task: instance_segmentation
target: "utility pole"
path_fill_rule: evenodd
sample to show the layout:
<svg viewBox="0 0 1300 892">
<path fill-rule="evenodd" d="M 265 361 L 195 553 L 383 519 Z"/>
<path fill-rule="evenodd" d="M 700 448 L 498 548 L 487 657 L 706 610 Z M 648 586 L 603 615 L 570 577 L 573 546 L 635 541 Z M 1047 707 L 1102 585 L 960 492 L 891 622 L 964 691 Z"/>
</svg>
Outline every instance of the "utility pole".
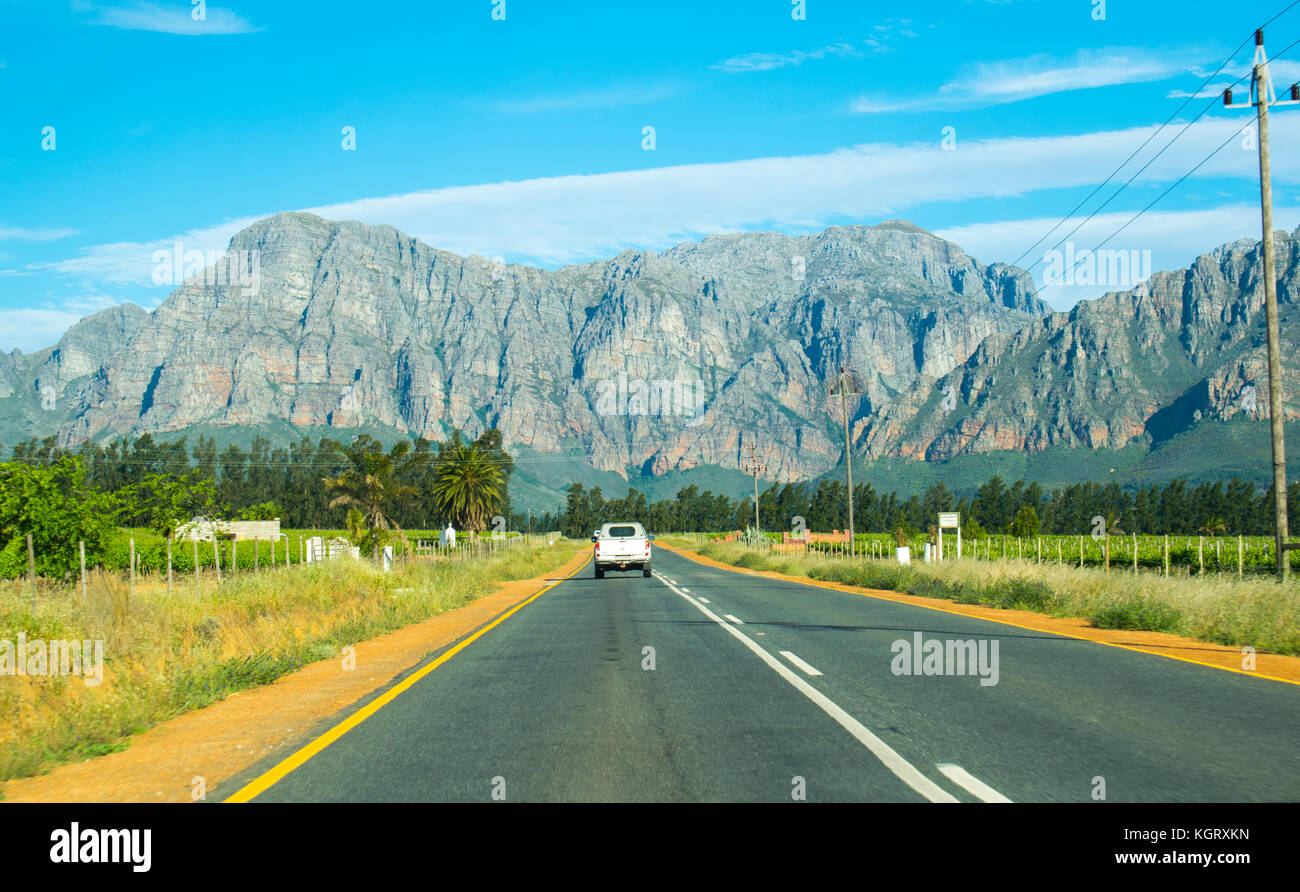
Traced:
<svg viewBox="0 0 1300 892">
<path fill-rule="evenodd" d="M 845 439 L 846 477 L 848 512 L 849 556 L 854 554 L 854 539 L 855 533 L 851 460 L 850 432 L 847 405 L 848 396 L 856 396 L 861 395 L 853 375 L 841 366 L 831 393 L 838 393 L 840 399 L 842 422 Z"/>
<path fill-rule="evenodd" d="M 1287 492 L 1285 458 L 1283 400 L 1281 386 L 1280 346 L 1273 236 L 1271 178 L 1268 126 L 1268 110 L 1271 105 L 1300 105 L 1300 85 L 1292 84 L 1289 100 L 1277 101 L 1269 75 L 1262 28 L 1255 33 L 1255 52 L 1251 102 L 1233 105 L 1231 88 L 1224 90 L 1225 107 L 1234 109 L 1255 107 L 1257 111 L 1262 223 L 1262 240 L 1261 247 L 1265 296 L 1269 385 L 1269 405 L 1272 447 L 1273 481 L 1275 501 L 1275 543 L 1278 581 L 1283 582 L 1288 578 L 1289 564 L 1287 551 L 1300 545 L 1288 543 Z"/>
<path fill-rule="evenodd" d="M 761 527 L 759 521 L 759 501 L 758 484 L 759 474 L 766 472 L 766 467 L 758 461 L 752 445 L 747 445 L 747 459 L 744 473 L 752 474 L 754 481 L 754 507 L 756 536 L 761 535 Z"/>
</svg>

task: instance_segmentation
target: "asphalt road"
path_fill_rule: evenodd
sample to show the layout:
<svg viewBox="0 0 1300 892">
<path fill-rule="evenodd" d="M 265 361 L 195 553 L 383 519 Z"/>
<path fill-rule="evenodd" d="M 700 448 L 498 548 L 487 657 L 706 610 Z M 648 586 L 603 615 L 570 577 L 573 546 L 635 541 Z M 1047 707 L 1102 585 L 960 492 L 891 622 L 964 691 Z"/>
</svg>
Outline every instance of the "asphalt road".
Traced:
<svg viewBox="0 0 1300 892">
<path fill-rule="evenodd" d="M 1107 801 L 1300 801 L 1300 687 L 934 610 L 709 567 L 659 548 L 652 579 L 631 572 L 594 579 L 590 565 L 501 623 L 258 796 L 259 801 L 789 801 L 801 795 L 809 801 L 1091 801 L 1103 784 Z M 984 674 L 896 674 L 905 661 L 896 642 L 913 642 L 939 640 L 947 670 L 950 640 L 985 642 Z"/>
</svg>

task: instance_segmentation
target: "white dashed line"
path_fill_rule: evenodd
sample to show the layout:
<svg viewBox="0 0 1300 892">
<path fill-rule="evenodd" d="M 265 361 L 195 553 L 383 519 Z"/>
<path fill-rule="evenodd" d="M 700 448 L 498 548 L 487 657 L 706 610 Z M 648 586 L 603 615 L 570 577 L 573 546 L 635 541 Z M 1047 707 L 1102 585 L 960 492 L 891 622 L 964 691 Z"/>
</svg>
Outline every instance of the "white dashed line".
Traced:
<svg viewBox="0 0 1300 892">
<path fill-rule="evenodd" d="M 990 802 L 1008 803 L 1012 801 L 973 776 L 963 768 L 954 764 L 945 763 L 936 765 L 937 769 L 955 783 L 984 802 Z"/>
<path fill-rule="evenodd" d="M 701 597 L 697 599 L 702 603 L 707 604 L 711 603 L 709 600 Z"/>
<path fill-rule="evenodd" d="M 820 676 L 824 674 L 800 658 L 791 651 L 780 651 L 780 654 L 783 656 L 798 668 L 805 672 L 808 676 Z"/>
<path fill-rule="evenodd" d="M 735 624 L 740 625 L 745 623 L 734 616 L 728 614 L 724 614 L 724 618 Z"/>
<path fill-rule="evenodd" d="M 737 639 L 779 675 L 825 712 L 859 741 L 883 764 L 902 781 L 930 802 L 958 802 L 957 798 L 927 777 L 872 732 L 745 634 L 727 623 L 690 595 L 683 593 L 665 577 L 655 574 L 658 579 Z"/>
</svg>

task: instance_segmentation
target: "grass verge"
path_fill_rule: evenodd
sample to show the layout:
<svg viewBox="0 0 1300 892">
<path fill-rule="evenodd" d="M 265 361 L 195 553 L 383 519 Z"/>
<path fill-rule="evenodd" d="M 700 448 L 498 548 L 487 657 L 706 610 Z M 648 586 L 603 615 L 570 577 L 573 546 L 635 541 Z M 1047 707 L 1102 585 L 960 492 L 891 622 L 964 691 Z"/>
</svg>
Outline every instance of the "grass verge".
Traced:
<svg viewBox="0 0 1300 892">
<path fill-rule="evenodd" d="M 101 684 L 89 686 L 81 675 L 0 675 L 0 782 L 36 774 L 57 765 L 122 749 L 128 738 L 176 715 L 214 703 L 234 692 L 269 683 L 309 663 L 337 656 L 342 648 L 468 604 L 506 581 L 531 578 L 561 566 L 587 544 L 562 540 L 552 547 L 522 545 L 466 562 L 422 563 L 384 573 L 371 562 L 344 559 L 234 576 L 199 600 L 187 589 L 168 599 L 162 586 L 137 584 L 135 598 L 128 598 L 126 584 L 109 573 L 97 578 L 83 604 L 73 594 L 39 599 L 34 609 L 29 599 L 6 593 L 0 597 L 0 641 L 17 642 L 20 633 L 29 641 L 103 641 L 104 669 Z"/>
<path fill-rule="evenodd" d="M 1226 577 L 1165 578 L 1154 574 L 1066 567 L 1023 561 L 993 562 L 968 560 L 904 567 L 890 561 L 851 559 L 822 555 L 793 555 L 751 550 L 740 544 L 668 539 L 667 544 L 680 544 L 712 559 L 741 567 L 963 603 L 1036 612 L 1054 616 L 1083 618 L 1098 628 L 1167 632 L 1190 638 L 1237 647 L 1249 645 L 1260 652 L 1300 656 L 1300 582 L 1281 586 L 1272 580 Z"/>
</svg>

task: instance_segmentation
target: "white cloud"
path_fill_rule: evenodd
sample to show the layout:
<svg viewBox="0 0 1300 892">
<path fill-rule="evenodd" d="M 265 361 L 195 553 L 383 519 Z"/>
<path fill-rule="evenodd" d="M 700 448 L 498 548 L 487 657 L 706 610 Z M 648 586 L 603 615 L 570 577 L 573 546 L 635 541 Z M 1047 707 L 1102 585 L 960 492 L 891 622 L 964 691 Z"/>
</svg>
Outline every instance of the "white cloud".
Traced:
<svg viewBox="0 0 1300 892">
<path fill-rule="evenodd" d="M 1186 62 L 1178 60 L 1177 54 L 1139 49 L 1080 50 L 1069 61 L 1060 61 L 1043 54 L 1021 59 L 978 63 L 964 67 L 958 76 L 930 95 L 898 98 L 860 96 L 851 103 L 851 111 L 862 114 L 982 107 L 1070 91 L 1164 80 L 1186 70 Z"/>
<path fill-rule="evenodd" d="M 542 112 L 582 110 L 650 103 L 678 95 L 684 91 L 683 85 L 674 83 L 622 85 L 588 90 L 567 94 L 534 97 L 515 100 L 504 100 L 494 103 L 495 109 L 510 114 L 522 114 Z"/>
<path fill-rule="evenodd" d="M 26 353 L 35 352 L 55 344 L 70 327 L 88 315 L 121 303 L 108 297 L 82 297 L 46 306 L 27 308 L 0 308 L 0 330 L 6 333 L 1 349 L 8 351 L 17 348 Z"/>
<path fill-rule="evenodd" d="M 819 229 L 829 224 L 905 216 L 919 207 L 943 205 L 955 216 L 962 201 L 986 198 L 1019 198 L 1042 190 L 1092 187 L 1110 174 L 1117 158 L 1125 158 L 1153 131 L 1152 127 L 1064 136 L 958 142 L 955 152 L 932 145 L 865 145 L 821 154 L 666 167 L 590 175 L 573 175 L 426 190 L 301 209 L 332 219 L 389 224 L 435 247 L 465 255 L 499 256 L 548 266 L 606 258 L 626 249 L 658 249 L 713 233 L 766 228 L 793 232 Z M 95 245 L 66 260 L 28 266 L 97 283 L 150 284 L 153 250 L 168 249 L 179 239 L 187 250 L 223 250 L 234 232 L 279 208 L 263 208 L 243 218 L 154 241 Z M 1142 208 L 1156 193 L 1151 186 L 1172 182 L 1249 121 L 1239 116 L 1203 119 L 1147 169 L 1112 209 Z M 1257 177 L 1256 155 L 1231 144 L 1198 171 L 1195 178 L 1226 177 L 1248 182 Z M 1273 174 L 1278 189 L 1300 183 L 1300 153 L 1275 153 Z M 1278 145 L 1300 141 L 1300 115 L 1278 115 L 1274 123 Z M 1225 225 L 1223 233 L 1195 245 L 1200 250 L 1236 235 Z M 1150 152 L 1174 134 L 1171 127 L 1153 141 Z"/>
<path fill-rule="evenodd" d="M 204 20 L 193 19 L 195 8 L 189 4 L 165 6 L 152 2 L 136 2 L 126 6 L 96 8 L 97 16 L 89 23 L 125 30 L 136 30 L 188 36 L 245 34 L 260 30 L 238 15 L 227 10 L 206 6 Z"/>
<path fill-rule="evenodd" d="M 795 50 L 786 53 L 754 52 L 726 59 L 709 67 L 729 73 L 742 73 L 771 70 L 800 65 L 808 61 L 816 61 L 830 56 L 841 57 L 855 57 L 863 54 L 849 43 L 840 42 L 809 51 Z M 875 38 L 869 38 L 866 42 L 875 52 L 884 51 L 884 45 Z"/>
<path fill-rule="evenodd" d="M 1260 239 L 1261 230 L 1259 205 L 1242 203 L 1201 210 L 1175 211 L 1150 211 L 1139 217 L 1104 247 L 1112 249 L 1150 253 L 1152 271 L 1180 269 L 1222 244 L 1242 238 Z M 964 225 L 938 230 L 935 234 L 957 244 L 983 262 L 1015 260 L 1058 222 L 1059 218 L 1039 218 Z M 1041 262 L 1046 252 L 1054 248 L 1085 218 L 1081 216 L 1067 221 L 1022 260 L 1020 266 L 1031 269 L 1032 279 L 1042 298 L 1058 309 L 1066 309 L 1082 299 L 1125 288 L 1057 283 L 1049 286 L 1048 263 Z M 1074 255 L 1092 249 L 1130 220 L 1136 211 L 1099 214 L 1068 238 Z M 1274 229 L 1292 231 L 1300 223 L 1300 205 L 1274 207 Z M 1066 244 L 1056 250 L 1066 251 Z"/>
<path fill-rule="evenodd" d="M 42 229 L 10 228 L 0 227 L 0 241 L 10 240 L 15 241 L 42 242 L 51 241 L 76 235 L 78 231 L 70 228 L 46 228 Z"/>
</svg>

